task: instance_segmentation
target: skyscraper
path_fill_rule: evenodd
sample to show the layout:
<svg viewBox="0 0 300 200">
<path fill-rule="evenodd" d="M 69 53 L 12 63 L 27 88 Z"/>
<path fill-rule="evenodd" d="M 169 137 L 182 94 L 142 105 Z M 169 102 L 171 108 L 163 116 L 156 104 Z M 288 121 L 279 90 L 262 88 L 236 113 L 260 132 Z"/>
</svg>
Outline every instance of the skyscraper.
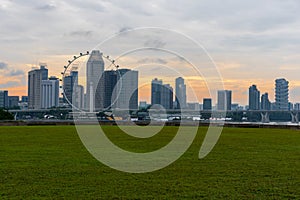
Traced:
<svg viewBox="0 0 300 200">
<path fill-rule="evenodd" d="M 0 91 L 0 108 L 8 108 L 9 106 L 8 95 L 8 91 L 6 90 L 4 91 Z"/>
<path fill-rule="evenodd" d="M 173 89 L 170 84 L 163 84 L 163 81 L 156 78 L 152 80 L 151 87 L 151 105 L 158 104 L 162 106 L 166 109 L 173 109 Z"/>
<path fill-rule="evenodd" d="M 84 105 L 84 87 L 81 85 L 76 85 L 74 88 L 74 93 L 72 98 L 73 104 L 76 108 L 80 109 L 84 109 L 85 108 Z"/>
<path fill-rule="evenodd" d="M 113 99 L 113 92 L 117 83 L 117 72 L 113 70 L 109 70 L 111 71 L 104 71 L 104 73 L 102 77 L 103 79 L 102 86 L 103 84 L 104 88 L 102 88 L 102 89 L 104 93 L 104 103 L 103 101 L 104 107 L 105 109 L 109 109 L 112 108 L 114 103 L 115 103 L 115 99 Z M 99 89 L 101 89 L 100 86 Z"/>
<path fill-rule="evenodd" d="M 276 79 L 275 82 L 275 104 L 276 110 L 288 110 L 289 108 L 289 82 L 283 78 L 279 79 Z"/>
<path fill-rule="evenodd" d="M 28 72 L 28 108 L 31 109 L 40 109 L 41 107 L 41 86 L 42 80 L 47 80 L 48 78 L 48 69 L 46 69 L 46 65 L 45 64 L 41 64 L 40 69 L 34 69 Z"/>
<path fill-rule="evenodd" d="M 41 108 L 44 109 L 55 107 L 58 107 L 59 105 L 59 82 L 58 78 L 54 77 L 50 77 L 49 80 L 42 80 L 41 87 Z"/>
<path fill-rule="evenodd" d="M 218 101 L 217 106 L 218 110 L 231 110 L 232 98 L 232 91 L 228 90 L 221 90 L 219 91 L 218 92 Z"/>
<path fill-rule="evenodd" d="M 11 108 L 15 108 L 19 107 L 19 96 L 8 96 L 8 100 L 9 104 L 8 102 L 8 106 L 11 110 Z"/>
<path fill-rule="evenodd" d="M 169 85 L 171 84 L 164 84 L 162 85 L 161 100 L 161 105 L 166 109 L 173 109 L 173 88 Z"/>
<path fill-rule="evenodd" d="M 128 69 L 119 69 L 116 71 L 117 77 L 117 82 L 116 87 L 113 93 L 113 97 L 116 101 L 114 108 L 125 109 L 138 109 L 138 71 L 136 71 Z"/>
<path fill-rule="evenodd" d="M 64 77 L 63 80 L 63 81 L 64 99 L 67 104 L 68 101 L 73 104 L 73 96 L 75 91 L 74 89 L 78 83 L 78 71 L 72 71 L 71 70 L 70 75 Z"/>
<path fill-rule="evenodd" d="M 203 110 L 212 110 L 212 99 L 210 98 L 204 98 L 203 101 Z"/>
<path fill-rule="evenodd" d="M 159 80 L 156 78 L 152 80 L 151 85 L 151 105 L 157 104 L 161 104 L 161 100 L 162 86 L 163 83 L 162 80 Z"/>
<path fill-rule="evenodd" d="M 184 79 L 182 77 L 178 77 L 175 81 L 176 83 L 175 93 L 176 95 L 175 99 L 176 103 L 176 107 L 177 109 L 186 108 L 187 97 L 186 96 L 186 86 L 184 82 Z"/>
<path fill-rule="evenodd" d="M 260 91 L 258 90 L 256 85 L 253 85 L 249 87 L 249 110 L 259 110 L 260 108 Z"/>
<path fill-rule="evenodd" d="M 268 93 L 264 93 L 261 97 L 261 110 L 271 110 L 271 102 L 269 100 Z"/>
<path fill-rule="evenodd" d="M 102 56 L 102 52 L 101 54 L 99 50 L 93 50 L 89 58 L 87 63 L 86 76 L 86 92 L 87 96 L 86 101 L 88 109 L 92 112 L 92 111 L 99 110 L 103 108 L 103 101 L 104 95 L 103 90 L 97 90 L 97 87 L 102 88 L 100 87 L 104 87 L 99 83 L 103 73 L 104 69 L 104 62 Z"/>
</svg>

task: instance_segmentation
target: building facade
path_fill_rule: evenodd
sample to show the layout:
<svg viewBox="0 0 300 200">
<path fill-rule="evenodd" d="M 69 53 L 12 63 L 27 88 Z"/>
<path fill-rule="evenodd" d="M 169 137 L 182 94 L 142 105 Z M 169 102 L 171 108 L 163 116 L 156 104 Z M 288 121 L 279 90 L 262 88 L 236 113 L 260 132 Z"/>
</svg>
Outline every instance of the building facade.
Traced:
<svg viewBox="0 0 300 200">
<path fill-rule="evenodd" d="M 113 70 L 109 70 L 111 71 L 104 71 L 103 77 L 102 86 L 104 92 L 103 105 L 105 109 L 109 109 L 113 107 L 113 106 L 116 102 L 116 99 L 113 98 L 113 94 L 114 90 L 117 90 L 116 86 L 117 82 L 117 72 Z M 101 88 L 100 86 L 97 88 Z M 117 93 L 120 91 L 116 91 Z"/>
<path fill-rule="evenodd" d="M 59 80 L 55 77 L 50 77 L 49 80 L 42 80 L 41 87 L 41 107 L 42 109 L 46 109 L 59 106 Z"/>
<path fill-rule="evenodd" d="M 264 93 L 263 95 L 262 93 L 261 100 L 261 110 L 271 110 L 271 103 L 268 96 L 268 93 Z"/>
<path fill-rule="evenodd" d="M 8 103 L 9 101 L 8 107 L 11 108 L 18 108 L 19 106 L 19 96 L 8 96 Z"/>
<path fill-rule="evenodd" d="M 259 110 L 260 108 L 260 91 L 258 90 L 256 85 L 253 85 L 249 87 L 249 110 Z"/>
<path fill-rule="evenodd" d="M 178 77 L 175 81 L 175 87 L 176 85 L 175 92 L 176 97 L 175 95 L 176 107 L 178 109 L 183 109 L 187 107 L 187 101 L 186 90 L 186 86 L 183 78 L 182 77 Z"/>
<path fill-rule="evenodd" d="M 151 105 L 153 105 L 157 104 L 162 106 L 166 109 L 173 109 L 173 89 L 170 84 L 163 84 L 163 81 L 156 78 L 152 80 L 151 87 Z"/>
<path fill-rule="evenodd" d="M 173 89 L 170 84 L 164 84 L 162 85 L 161 100 L 161 105 L 166 109 L 173 109 Z"/>
<path fill-rule="evenodd" d="M 210 98 L 204 98 L 203 101 L 203 110 L 212 110 L 212 99 Z"/>
<path fill-rule="evenodd" d="M 64 101 L 65 103 L 69 103 L 73 104 L 73 97 L 75 90 L 76 86 L 78 83 L 78 71 L 72 71 L 71 70 L 70 75 L 65 76 L 63 79 L 63 95 Z"/>
<path fill-rule="evenodd" d="M 275 106 L 276 110 L 289 110 L 289 82 L 283 78 L 279 79 L 276 79 L 275 82 Z"/>
<path fill-rule="evenodd" d="M 219 90 L 218 92 L 217 109 L 221 111 L 231 110 L 232 102 L 232 91 L 228 90 Z"/>
<path fill-rule="evenodd" d="M 161 104 L 161 97 L 163 81 L 156 78 L 152 80 L 151 85 L 151 105 L 160 104 Z"/>
<path fill-rule="evenodd" d="M 3 108 L 7 109 L 9 107 L 8 92 L 9 91 L 3 90 L 5 91 L 0 91 L 0 108 L 4 109 Z"/>
<path fill-rule="evenodd" d="M 42 80 L 47 80 L 48 78 L 48 70 L 46 67 L 46 65 L 42 65 L 41 64 L 40 69 L 34 69 L 28 72 L 28 109 L 40 109 L 41 107 L 41 88 Z"/>
<path fill-rule="evenodd" d="M 124 109 L 129 110 L 127 109 L 133 110 L 138 109 L 138 71 L 136 71 L 128 69 L 119 69 L 117 70 L 116 71 L 117 77 L 117 81 L 116 88 L 113 92 L 113 98 L 115 101 L 115 105 L 114 103 L 113 108 Z"/>
<path fill-rule="evenodd" d="M 103 90 L 99 89 L 97 89 L 98 87 L 102 88 L 103 87 L 101 83 L 99 83 L 101 78 L 104 71 L 104 61 L 102 57 L 102 53 L 98 50 L 93 50 L 95 51 L 92 51 L 87 63 L 86 74 L 86 101 L 87 109 L 91 112 L 96 111 L 94 110 L 99 110 L 103 109 L 103 101 L 104 95 Z"/>
</svg>

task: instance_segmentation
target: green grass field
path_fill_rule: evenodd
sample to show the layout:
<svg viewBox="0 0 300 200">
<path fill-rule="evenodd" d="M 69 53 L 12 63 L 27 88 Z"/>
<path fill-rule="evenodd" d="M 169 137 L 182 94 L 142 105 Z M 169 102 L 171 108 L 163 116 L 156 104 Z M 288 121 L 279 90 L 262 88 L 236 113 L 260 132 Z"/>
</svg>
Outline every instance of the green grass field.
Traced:
<svg viewBox="0 0 300 200">
<path fill-rule="evenodd" d="M 12 198 L 25 199 L 51 198 L 84 199 L 89 198 L 96 199 L 202 199 L 300 199 L 300 132 L 292 130 L 225 128 L 218 143 L 210 154 L 202 160 L 198 159 L 199 149 L 206 132 L 206 128 L 200 128 L 197 137 L 187 152 L 178 160 L 166 168 L 151 173 L 141 174 L 132 174 L 116 171 L 100 163 L 90 155 L 82 144 L 73 126 L 47 126 L 37 127 L 0 127 L 0 199 Z M 118 127 L 105 127 L 111 140 L 123 148 L 134 151 L 151 151 L 163 146 L 171 140 L 176 127 L 166 127 L 162 133 L 149 139 L 134 139 L 119 133 Z"/>
</svg>

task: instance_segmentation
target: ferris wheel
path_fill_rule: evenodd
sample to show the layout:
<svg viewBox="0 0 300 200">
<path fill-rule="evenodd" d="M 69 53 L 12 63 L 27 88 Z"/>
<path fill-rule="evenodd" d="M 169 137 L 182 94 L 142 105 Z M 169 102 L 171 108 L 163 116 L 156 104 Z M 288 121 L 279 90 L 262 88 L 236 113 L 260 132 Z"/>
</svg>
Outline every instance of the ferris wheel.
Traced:
<svg viewBox="0 0 300 200">
<path fill-rule="evenodd" d="M 77 61 L 81 59 L 81 58 L 88 57 L 91 55 L 89 51 L 85 52 L 87 53 L 81 53 L 77 56 L 73 56 L 73 58 L 69 60 L 68 59 L 68 64 L 64 66 L 63 70 L 61 73 L 62 77 L 60 80 L 61 84 L 60 88 L 62 89 L 62 95 L 67 104 L 74 110 L 79 111 L 84 111 L 84 109 L 80 108 L 74 104 L 72 100 L 69 95 L 66 94 L 66 87 L 64 87 L 66 77 L 69 76 L 72 71 L 77 71 L 78 69 L 78 65 Z M 105 60 L 108 65 L 109 66 L 104 69 L 117 70 L 119 69 L 119 65 L 116 64 L 114 59 L 112 59 L 109 55 L 105 55 L 102 53 L 100 53 L 101 56 L 103 60 Z M 116 99 L 111 104 L 111 105 L 106 108 L 103 109 L 106 110 L 108 109 L 115 103 Z M 74 85 L 70 86 L 73 87 Z"/>
</svg>

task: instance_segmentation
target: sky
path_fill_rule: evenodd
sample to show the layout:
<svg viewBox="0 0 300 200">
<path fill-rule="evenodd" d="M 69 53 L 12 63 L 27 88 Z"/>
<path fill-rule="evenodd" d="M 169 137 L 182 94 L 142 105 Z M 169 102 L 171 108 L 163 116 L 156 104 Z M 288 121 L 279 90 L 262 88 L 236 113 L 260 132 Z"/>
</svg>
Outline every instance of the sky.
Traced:
<svg viewBox="0 0 300 200">
<path fill-rule="evenodd" d="M 93 49 L 112 35 L 142 27 L 155 27 L 175 31 L 187 36 L 203 46 L 215 63 L 223 81 L 224 88 L 233 91 L 233 101 L 246 106 L 248 99 L 248 89 L 252 84 L 256 84 L 261 93 L 268 92 L 271 101 L 274 101 L 274 86 L 276 78 L 286 78 L 290 83 L 290 102 L 300 102 L 300 79 L 299 75 L 300 51 L 300 0 L 247 0 L 243 1 L 237 0 L 152 0 L 145 1 L 133 0 L 87 0 L 83 1 L 75 0 L 43 1 L 0 0 L 0 90 L 9 89 L 9 95 L 27 95 L 27 72 L 40 63 L 47 63 L 49 74 L 59 76 L 66 61 L 82 52 Z M 208 96 L 197 78 L 191 74 L 185 77 L 192 80 L 199 98 Z M 127 55 L 127 60 L 136 58 L 136 64 L 145 59 L 154 59 L 146 53 L 138 59 L 136 54 Z M 170 47 L 166 37 L 159 40 L 152 40 L 153 45 Z M 155 63 L 160 63 L 165 66 L 171 63 L 158 57 Z M 144 78 L 152 79 L 160 74 L 153 74 L 149 73 Z M 187 52 L 193 53 L 193 49 L 182 47 Z M 147 99 L 147 93 L 141 93 L 142 98 Z M 160 78 L 166 79 L 162 74 Z M 123 49 L 122 44 L 118 48 Z"/>
</svg>

